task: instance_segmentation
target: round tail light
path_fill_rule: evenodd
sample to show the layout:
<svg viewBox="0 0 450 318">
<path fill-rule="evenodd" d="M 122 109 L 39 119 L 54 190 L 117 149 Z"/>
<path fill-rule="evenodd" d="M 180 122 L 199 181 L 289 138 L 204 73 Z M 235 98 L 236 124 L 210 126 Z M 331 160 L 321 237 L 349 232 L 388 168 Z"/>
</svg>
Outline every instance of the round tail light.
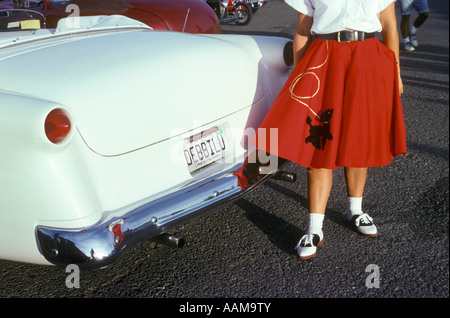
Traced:
<svg viewBox="0 0 450 318">
<path fill-rule="evenodd" d="M 45 132 L 48 139 L 53 143 L 58 144 L 64 141 L 69 134 L 71 130 L 71 123 L 69 118 L 66 114 L 62 109 L 53 109 L 47 116 L 45 122 Z"/>
</svg>

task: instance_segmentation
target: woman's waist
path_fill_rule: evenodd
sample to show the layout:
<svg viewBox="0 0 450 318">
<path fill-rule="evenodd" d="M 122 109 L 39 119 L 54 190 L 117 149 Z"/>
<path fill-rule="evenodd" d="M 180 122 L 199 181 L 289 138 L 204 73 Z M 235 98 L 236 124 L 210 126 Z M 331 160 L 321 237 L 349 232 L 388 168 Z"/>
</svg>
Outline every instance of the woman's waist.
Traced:
<svg viewBox="0 0 450 318">
<path fill-rule="evenodd" d="M 344 42 L 359 41 L 363 41 L 367 39 L 375 38 L 376 36 L 376 32 L 353 31 L 351 30 L 342 30 L 342 31 L 327 33 L 319 33 L 314 35 L 315 38 L 329 40 L 333 40 L 339 42 L 339 43 Z"/>
</svg>

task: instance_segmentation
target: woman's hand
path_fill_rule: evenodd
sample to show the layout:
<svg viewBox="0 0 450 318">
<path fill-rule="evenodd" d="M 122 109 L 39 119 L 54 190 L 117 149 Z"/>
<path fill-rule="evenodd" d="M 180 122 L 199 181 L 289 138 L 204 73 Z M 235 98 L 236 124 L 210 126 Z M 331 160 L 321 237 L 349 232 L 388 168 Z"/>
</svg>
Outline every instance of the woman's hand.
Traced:
<svg viewBox="0 0 450 318">
<path fill-rule="evenodd" d="M 403 92 L 403 85 L 402 80 L 400 75 L 399 54 L 399 38 L 397 26 L 397 22 L 395 12 L 395 4 L 393 1 L 387 8 L 380 12 L 379 17 L 380 22 L 382 26 L 382 35 L 384 44 L 388 47 L 395 53 L 395 57 L 397 62 L 399 81 L 399 91 L 401 95 Z"/>
<path fill-rule="evenodd" d="M 400 73 L 400 67 L 398 67 L 398 75 L 399 79 L 398 84 L 399 82 L 399 93 L 402 94 L 403 94 L 403 86 L 402 79 Z"/>
</svg>

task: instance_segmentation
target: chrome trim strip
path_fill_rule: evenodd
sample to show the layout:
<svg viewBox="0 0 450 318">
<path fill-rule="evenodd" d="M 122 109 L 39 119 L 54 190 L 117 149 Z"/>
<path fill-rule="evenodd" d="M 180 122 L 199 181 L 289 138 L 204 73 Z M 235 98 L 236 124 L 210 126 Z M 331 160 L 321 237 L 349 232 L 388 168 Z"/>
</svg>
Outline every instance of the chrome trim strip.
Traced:
<svg viewBox="0 0 450 318">
<path fill-rule="evenodd" d="M 86 228 L 74 229 L 55 228 L 43 226 L 36 226 L 36 237 L 39 250 L 46 260 L 55 265 L 64 267 L 70 264 L 76 264 L 82 269 L 95 269 L 110 266 L 129 248 L 144 240 L 150 239 L 188 222 L 238 198 L 262 183 L 274 174 L 262 175 L 254 172 L 259 170 L 256 164 L 245 165 L 241 163 L 213 177 L 208 178 L 163 197 L 150 202 L 119 216 L 114 216 L 105 213 L 105 217 L 95 225 Z"/>
</svg>

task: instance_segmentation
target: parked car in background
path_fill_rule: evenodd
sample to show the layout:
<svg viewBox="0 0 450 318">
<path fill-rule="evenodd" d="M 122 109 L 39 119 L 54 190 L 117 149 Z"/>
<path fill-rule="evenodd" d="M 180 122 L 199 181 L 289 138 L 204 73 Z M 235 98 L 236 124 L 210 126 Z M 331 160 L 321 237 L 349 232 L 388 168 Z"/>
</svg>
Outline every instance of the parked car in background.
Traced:
<svg viewBox="0 0 450 318">
<path fill-rule="evenodd" d="M 255 151 L 248 143 L 289 75 L 292 63 L 292 42 L 286 38 L 240 35 L 213 34 L 203 35 L 175 32 L 157 32 L 141 22 L 120 15 L 80 17 L 79 25 L 68 24 L 67 18 L 60 20 L 56 29 L 46 29 L 0 32 L 0 259 L 31 263 L 64 266 L 74 264 L 86 269 L 106 267 L 114 263 L 126 250 L 144 240 L 150 239 L 179 246 L 182 240 L 170 231 L 240 197 L 269 178 L 283 178 L 277 159 Z M 229 72 L 220 72 L 221 55 L 232 59 Z M 224 88 L 224 83 L 232 83 L 236 89 L 230 91 Z M 38 19 L 31 15 L 26 24 L 35 23 Z M 13 17 L 16 12 L 11 10 L 4 18 Z"/>
<path fill-rule="evenodd" d="M 0 2 L 0 9 L 30 9 L 41 13 L 46 17 L 46 28 L 55 28 L 59 20 L 64 17 L 88 16 L 101 15 L 123 15 L 142 22 L 156 30 L 177 31 L 191 33 L 221 33 L 221 27 L 217 17 L 212 9 L 203 0 L 90 0 L 4 0 Z"/>
</svg>

